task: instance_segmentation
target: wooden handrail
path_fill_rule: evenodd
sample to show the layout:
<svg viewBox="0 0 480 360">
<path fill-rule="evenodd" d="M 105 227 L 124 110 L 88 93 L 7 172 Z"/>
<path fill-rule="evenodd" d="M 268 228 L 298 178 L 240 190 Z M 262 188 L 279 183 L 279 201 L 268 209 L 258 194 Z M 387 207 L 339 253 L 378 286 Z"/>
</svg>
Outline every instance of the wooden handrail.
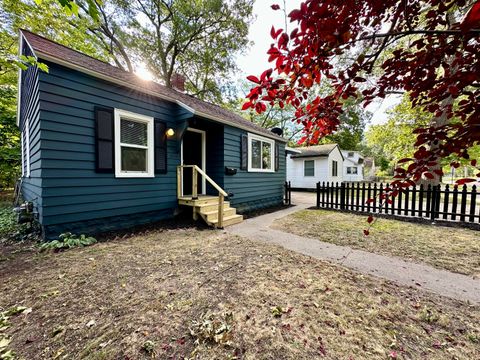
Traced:
<svg viewBox="0 0 480 360">
<path fill-rule="evenodd" d="M 179 169 L 184 168 L 195 168 L 195 170 L 213 186 L 218 192 L 224 196 L 228 196 L 228 192 L 227 194 L 219 185 L 215 183 L 215 181 L 208 176 L 203 170 L 196 165 L 182 165 L 178 166 Z"/>
<path fill-rule="evenodd" d="M 197 198 L 197 172 L 207 181 L 218 191 L 219 195 L 218 211 L 217 220 L 217 228 L 223 228 L 224 208 L 224 198 L 229 195 L 217 184 L 200 168 L 196 165 L 181 165 L 177 167 L 177 193 L 178 197 L 183 196 L 182 188 L 183 176 L 183 168 L 192 168 L 192 198 Z M 193 214 L 195 221 L 196 219 L 196 211 L 194 207 Z"/>
</svg>

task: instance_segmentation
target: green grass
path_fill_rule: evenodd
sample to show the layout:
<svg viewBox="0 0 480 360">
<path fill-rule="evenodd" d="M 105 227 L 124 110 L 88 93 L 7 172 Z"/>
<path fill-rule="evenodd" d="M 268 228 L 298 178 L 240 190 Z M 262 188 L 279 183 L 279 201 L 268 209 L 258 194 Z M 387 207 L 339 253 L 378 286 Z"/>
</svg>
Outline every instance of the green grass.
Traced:
<svg viewBox="0 0 480 360">
<path fill-rule="evenodd" d="M 480 231 L 420 224 L 378 218 L 370 232 L 370 236 L 365 237 L 362 230 L 367 227 L 366 216 L 322 210 L 304 210 L 276 221 L 273 226 L 284 231 L 339 245 L 365 250 L 378 254 L 391 255 L 418 262 L 423 262 L 439 268 L 466 274 L 475 274 L 480 275 Z"/>
</svg>

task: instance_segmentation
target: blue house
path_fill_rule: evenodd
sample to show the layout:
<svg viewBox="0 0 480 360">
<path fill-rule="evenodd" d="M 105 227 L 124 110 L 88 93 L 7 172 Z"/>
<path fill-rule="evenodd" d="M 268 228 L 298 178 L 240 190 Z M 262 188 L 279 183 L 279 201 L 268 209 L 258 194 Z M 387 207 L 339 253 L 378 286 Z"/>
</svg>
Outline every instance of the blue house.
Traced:
<svg viewBox="0 0 480 360">
<path fill-rule="evenodd" d="M 242 221 L 242 212 L 281 204 L 286 176 L 285 159 L 285 139 L 223 108 L 197 99 L 182 92 L 148 81 L 23 29 L 20 34 L 20 50 L 23 55 L 35 57 L 49 67 L 48 73 L 31 66 L 19 74 L 18 123 L 22 136 L 22 195 L 25 200 L 32 203 L 45 238 L 52 238 L 65 231 L 93 234 L 171 218 L 183 209 L 192 209 L 194 219 L 202 218 L 211 226 L 222 227 Z"/>
</svg>

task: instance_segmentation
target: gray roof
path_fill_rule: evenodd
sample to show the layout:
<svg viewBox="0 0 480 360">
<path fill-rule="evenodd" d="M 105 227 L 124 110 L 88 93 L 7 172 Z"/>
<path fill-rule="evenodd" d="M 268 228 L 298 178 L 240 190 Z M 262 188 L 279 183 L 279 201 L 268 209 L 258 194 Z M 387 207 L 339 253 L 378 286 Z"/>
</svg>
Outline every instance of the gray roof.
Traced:
<svg viewBox="0 0 480 360">
<path fill-rule="evenodd" d="M 339 145 L 335 144 L 326 144 L 322 145 L 318 145 L 298 148 L 295 148 L 295 150 L 298 150 L 302 153 L 293 155 L 290 157 L 292 158 L 318 157 L 327 156 Z"/>
<path fill-rule="evenodd" d="M 26 30 L 21 29 L 21 33 L 38 57 L 65 66 L 69 66 L 85 73 L 111 81 L 114 81 L 124 86 L 132 88 L 140 92 L 154 95 L 168 101 L 174 102 L 195 114 L 215 121 L 223 123 L 272 138 L 280 141 L 287 142 L 287 140 L 251 122 L 243 117 L 212 103 L 207 102 L 152 81 L 146 81 L 141 79 L 133 73 L 127 72 L 121 69 L 60 44 Z"/>
</svg>

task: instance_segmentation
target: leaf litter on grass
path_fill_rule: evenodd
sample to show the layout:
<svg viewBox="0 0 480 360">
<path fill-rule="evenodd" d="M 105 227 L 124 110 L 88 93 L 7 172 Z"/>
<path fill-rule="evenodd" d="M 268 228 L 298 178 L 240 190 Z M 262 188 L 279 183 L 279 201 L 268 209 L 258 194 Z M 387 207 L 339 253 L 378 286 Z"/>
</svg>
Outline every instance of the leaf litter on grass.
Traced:
<svg viewBox="0 0 480 360">
<path fill-rule="evenodd" d="M 32 258 L 30 254 L 20 254 L 0 264 L 1 306 L 6 307 L 21 300 L 34 308 L 27 321 L 18 322 L 14 317 L 9 331 L 15 334 L 9 346 L 25 358 L 53 357 L 58 353 L 89 359 L 149 359 L 153 355 L 142 346 L 150 340 L 156 358 L 223 359 L 227 358 L 258 359 L 364 358 L 384 359 L 394 352 L 398 358 L 450 359 L 454 357 L 461 359 L 478 358 L 480 346 L 475 340 L 480 336 L 480 308 L 429 294 L 416 289 L 401 287 L 267 244 L 232 236 L 219 231 L 200 231 L 192 229 L 153 232 L 140 236 L 115 240 L 61 253 Z M 47 288 L 60 291 L 56 296 L 41 297 Z M 60 324 L 66 328 L 53 337 L 47 335 Z M 438 314 L 438 321 L 429 321 L 431 314 Z M 95 318 L 95 327 L 84 326 Z M 95 253 L 95 267 L 89 259 Z"/>
</svg>

